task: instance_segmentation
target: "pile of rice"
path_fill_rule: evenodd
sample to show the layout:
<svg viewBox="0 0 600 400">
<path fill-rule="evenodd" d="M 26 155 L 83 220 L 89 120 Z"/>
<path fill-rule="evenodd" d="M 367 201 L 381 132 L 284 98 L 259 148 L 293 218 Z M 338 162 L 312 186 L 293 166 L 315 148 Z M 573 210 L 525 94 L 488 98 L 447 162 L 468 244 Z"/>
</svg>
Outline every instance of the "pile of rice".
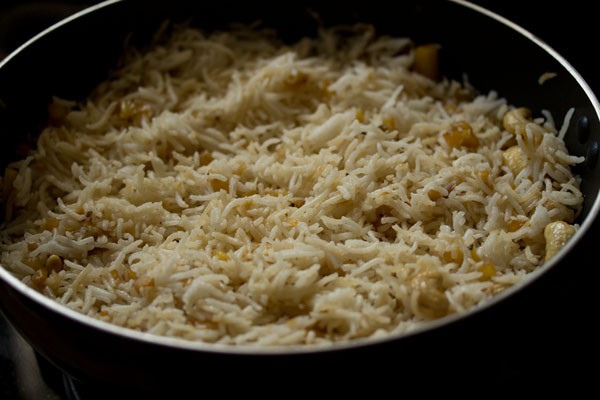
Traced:
<svg viewBox="0 0 600 400">
<path fill-rule="evenodd" d="M 411 331 L 427 321 L 470 309 L 520 281 L 545 262 L 546 251 L 545 227 L 556 221 L 573 222 L 583 203 L 578 179 L 569 168 L 583 159 L 569 155 L 550 115 L 527 121 L 513 133 L 506 130 L 501 120 L 512 108 L 494 92 L 476 96 L 470 87 L 451 81 L 436 82 L 413 71 L 415 47 L 407 38 L 377 37 L 372 26 L 332 28 L 288 46 L 280 42 L 272 31 L 242 28 L 208 34 L 183 26 L 145 52 L 129 50 L 120 67 L 82 104 L 56 98 L 49 108 L 50 122 L 27 157 L 7 167 L 1 187 L 5 216 L 0 238 L 1 264 L 22 280 L 61 304 L 97 319 L 141 331 L 211 343 L 273 345 L 319 344 Z M 516 166 L 506 149 L 520 148 Z"/>
</svg>

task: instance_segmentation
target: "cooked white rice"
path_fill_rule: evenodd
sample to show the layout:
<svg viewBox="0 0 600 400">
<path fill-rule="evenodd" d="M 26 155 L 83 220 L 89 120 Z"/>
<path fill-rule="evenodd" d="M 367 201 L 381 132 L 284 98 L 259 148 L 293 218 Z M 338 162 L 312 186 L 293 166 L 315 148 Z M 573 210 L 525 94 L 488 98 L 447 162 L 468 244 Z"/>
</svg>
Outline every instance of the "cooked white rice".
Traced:
<svg viewBox="0 0 600 400">
<path fill-rule="evenodd" d="M 50 108 L 51 122 L 28 157 L 9 166 L 2 181 L 5 218 L 1 235 L 2 265 L 24 281 L 58 302 L 81 313 L 132 329 L 210 343 L 276 345 L 329 343 L 411 330 L 429 320 L 468 310 L 522 280 L 544 262 L 546 251 L 545 227 L 553 221 L 573 222 L 583 202 L 578 179 L 569 168 L 583 159 L 569 155 L 550 116 L 524 123 L 514 135 L 503 127 L 501 118 L 512 108 L 494 92 L 478 96 L 454 81 L 437 83 L 412 71 L 414 48 L 408 39 L 376 36 L 371 26 L 324 30 L 319 39 L 306 38 L 291 46 L 280 43 L 272 32 L 241 28 L 209 35 L 189 28 L 177 28 L 171 38 L 142 53 L 130 50 L 122 66 L 81 105 L 56 98 Z M 518 146 L 524 164 L 514 166 L 506 150 Z"/>
</svg>

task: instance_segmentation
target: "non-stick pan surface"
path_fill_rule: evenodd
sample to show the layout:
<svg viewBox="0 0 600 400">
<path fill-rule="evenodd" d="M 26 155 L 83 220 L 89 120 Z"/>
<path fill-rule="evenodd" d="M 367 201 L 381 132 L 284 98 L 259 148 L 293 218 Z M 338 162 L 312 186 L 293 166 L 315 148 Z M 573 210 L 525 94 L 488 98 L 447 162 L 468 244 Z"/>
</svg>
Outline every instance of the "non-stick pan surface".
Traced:
<svg viewBox="0 0 600 400">
<path fill-rule="evenodd" d="M 192 19 L 193 23 L 205 29 L 219 28 L 232 21 L 250 22 L 260 19 L 279 30 L 284 38 L 291 40 L 314 33 L 320 22 L 329 25 L 359 21 L 374 23 L 379 32 L 412 37 L 417 42 L 437 42 L 443 45 L 443 73 L 460 80 L 465 72 L 473 84 L 483 91 L 495 89 L 515 104 L 533 105 L 536 111 L 547 109 L 560 119 L 570 107 L 576 108 L 566 140 L 571 152 L 593 159 L 594 145 L 599 139 L 597 102 L 579 76 L 546 49 L 522 32 L 465 5 L 444 1 L 402 1 L 402 9 L 388 12 L 390 2 L 372 1 L 341 5 L 313 3 L 271 5 L 266 2 L 243 2 L 225 1 L 196 4 L 168 1 L 150 4 L 128 1 L 108 4 L 77 17 L 37 39 L 0 66 L 0 131 L 3 141 L 1 158 L 3 165 L 15 158 L 14 147 L 26 137 L 35 137 L 46 117 L 45 110 L 52 95 L 68 98 L 83 98 L 115 63 L 123 48 L 124 38 L 130 34 L 132 43 L 145 44 L 165 17 L 177 20 Z M 0 304 L 5 314 L 38 351 L 77 379 L 102 385 L 151 392 L 165 388 L 189 390 L 225 380 L 231 382 L 228 391 L 261 392 L 267 382 L 276 379 L 300 390 L 333 376 L 343 376 L 359 385 L 367 380 L 403 376 L 426 382 L 433 375 L 439 377 L 461 375 L 451 366 L 467 357 L 473 362 L 463 374 L 481 377 L 480 368 L 490 362 L 512 364 L 507 355 L 514 351 L 513 341 L 502 342 L 499 338 L 519 335 L 518 318 L 535 318 L 535 310 L 553 295 L 534 283 L 521 292 L 511 291 L 503 302 L 467 318 L 453 318 L 417 335 L 312 352 L 243 351 L 197 346 L 109 328 L 61 310 L 36 294 L 15 283 L 4 271 L 0 283 Z M 581 221 L 587 229 L 591 224 L 585 218 L 595 216 L 600 171 L 595 163 L 590 162 L 580 167 L 586 201 Z M 577 253 L 591 245 L 589 234 L 555 265 L 541 278 L 556 281 L 559 269 L 578 264 Z M 558 72 L 558 76 L 541 87 L 537 78 L 545 72 Z M 545 356 L 538 346 L 536 351 L 532 357 Z M 533 299 L 525 308 L 521 307 L 525 299 Z M 557 325 L 569 316 L 557 316 Z M 523 341 L 534 341 L 540 338 L 523 337 Z M 233 382 L 244 382 L 251 386 L 238 386 Z"/>
</svg>

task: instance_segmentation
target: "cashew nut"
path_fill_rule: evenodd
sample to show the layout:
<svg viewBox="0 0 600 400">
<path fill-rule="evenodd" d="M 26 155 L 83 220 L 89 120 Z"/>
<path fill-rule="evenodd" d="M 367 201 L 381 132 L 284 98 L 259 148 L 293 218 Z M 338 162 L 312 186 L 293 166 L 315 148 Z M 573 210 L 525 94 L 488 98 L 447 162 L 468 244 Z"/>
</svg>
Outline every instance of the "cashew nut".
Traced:
<svg viewBox="0 0 600 400">
<path fill-rule="evenodd" d="M 510 110 L 504 115 L 503 120 L 503 125 L 506 130 L 512 134 L 523 133 L 525 132 L 525 126 L 531 122 L 532 114 L 530 110 L 522 107 Z"/>
<path fill-rule="evenodd" d="M 563 221 L 557 221 L 548 224 L 544 230 L 544 235 L 546 242 L 546 250 L 545 261 L 547 261 L 553 257 L 569 240 L 576 232 L 576 228 L 573 226 Z"/>
<path fill-rule="evenodd" d="M 527 163 L 527 157 L 522 149 L 518 146 L 512 146 L 505 151 L 502 155 L 505 164 L 512 172 L 515 177 L 522 169 L 526 167 Z"/>
</svg>

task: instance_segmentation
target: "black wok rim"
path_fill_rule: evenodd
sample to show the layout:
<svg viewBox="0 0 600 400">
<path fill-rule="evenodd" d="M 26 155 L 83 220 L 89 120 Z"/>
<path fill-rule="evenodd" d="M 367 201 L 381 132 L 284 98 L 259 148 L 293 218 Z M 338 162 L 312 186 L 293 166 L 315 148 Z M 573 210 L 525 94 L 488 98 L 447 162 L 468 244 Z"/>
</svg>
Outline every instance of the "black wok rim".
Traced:
<svg viewBox="0 0 600 400">
<path fill-rule="evenodd" d="M 192 341 L 180 338 L 162 336 L 133 330 L 98 320 L 75 311 L 54 301 L 26 285 L 0 265 L 0 279 L 20 295 L 33 300 L 50 311 L 102 332 L 150 344 L 198 352 L 223 353 L 243 355 L 286 355 L 338 351 L 385 343 L 406 338 L 449 325 L 475 315 L 501 302 L 527 287 L 559 263 L 576 245 L 591 227 L 600 211 L 600 196 L 596 196 L 594 203 L 575 235 L 552 260 L 528 275 L 524 280 L 472 309 L 445 317 L 434 321 L 425 322 L 413 330 L 399 333 L 391 333 L 382 337 L 357 339 L 346 342 L 336 342 L 324 345 L 300 345 L 281 347 L 263 347 L 256 345 L 234 345 L 216 344 Z M 549 54 L 573 77 L 584 92 L 591 103 L 596 114 L 600 117 L 600 103 L 587 83 L 571 64 L 550 46 L 530 32 L 517 24 L 487 9 L 464 0 L 447 0 L 476 12 L 504 25 L 517 32 Z M 24 43 L 0 62 L 0 69 L 27 47 L 41 38 L 66 25 L 70 22 L 83 16 L 126 0 L 107 0 L 76 13 L 51 26 Z"/>
</svg>

